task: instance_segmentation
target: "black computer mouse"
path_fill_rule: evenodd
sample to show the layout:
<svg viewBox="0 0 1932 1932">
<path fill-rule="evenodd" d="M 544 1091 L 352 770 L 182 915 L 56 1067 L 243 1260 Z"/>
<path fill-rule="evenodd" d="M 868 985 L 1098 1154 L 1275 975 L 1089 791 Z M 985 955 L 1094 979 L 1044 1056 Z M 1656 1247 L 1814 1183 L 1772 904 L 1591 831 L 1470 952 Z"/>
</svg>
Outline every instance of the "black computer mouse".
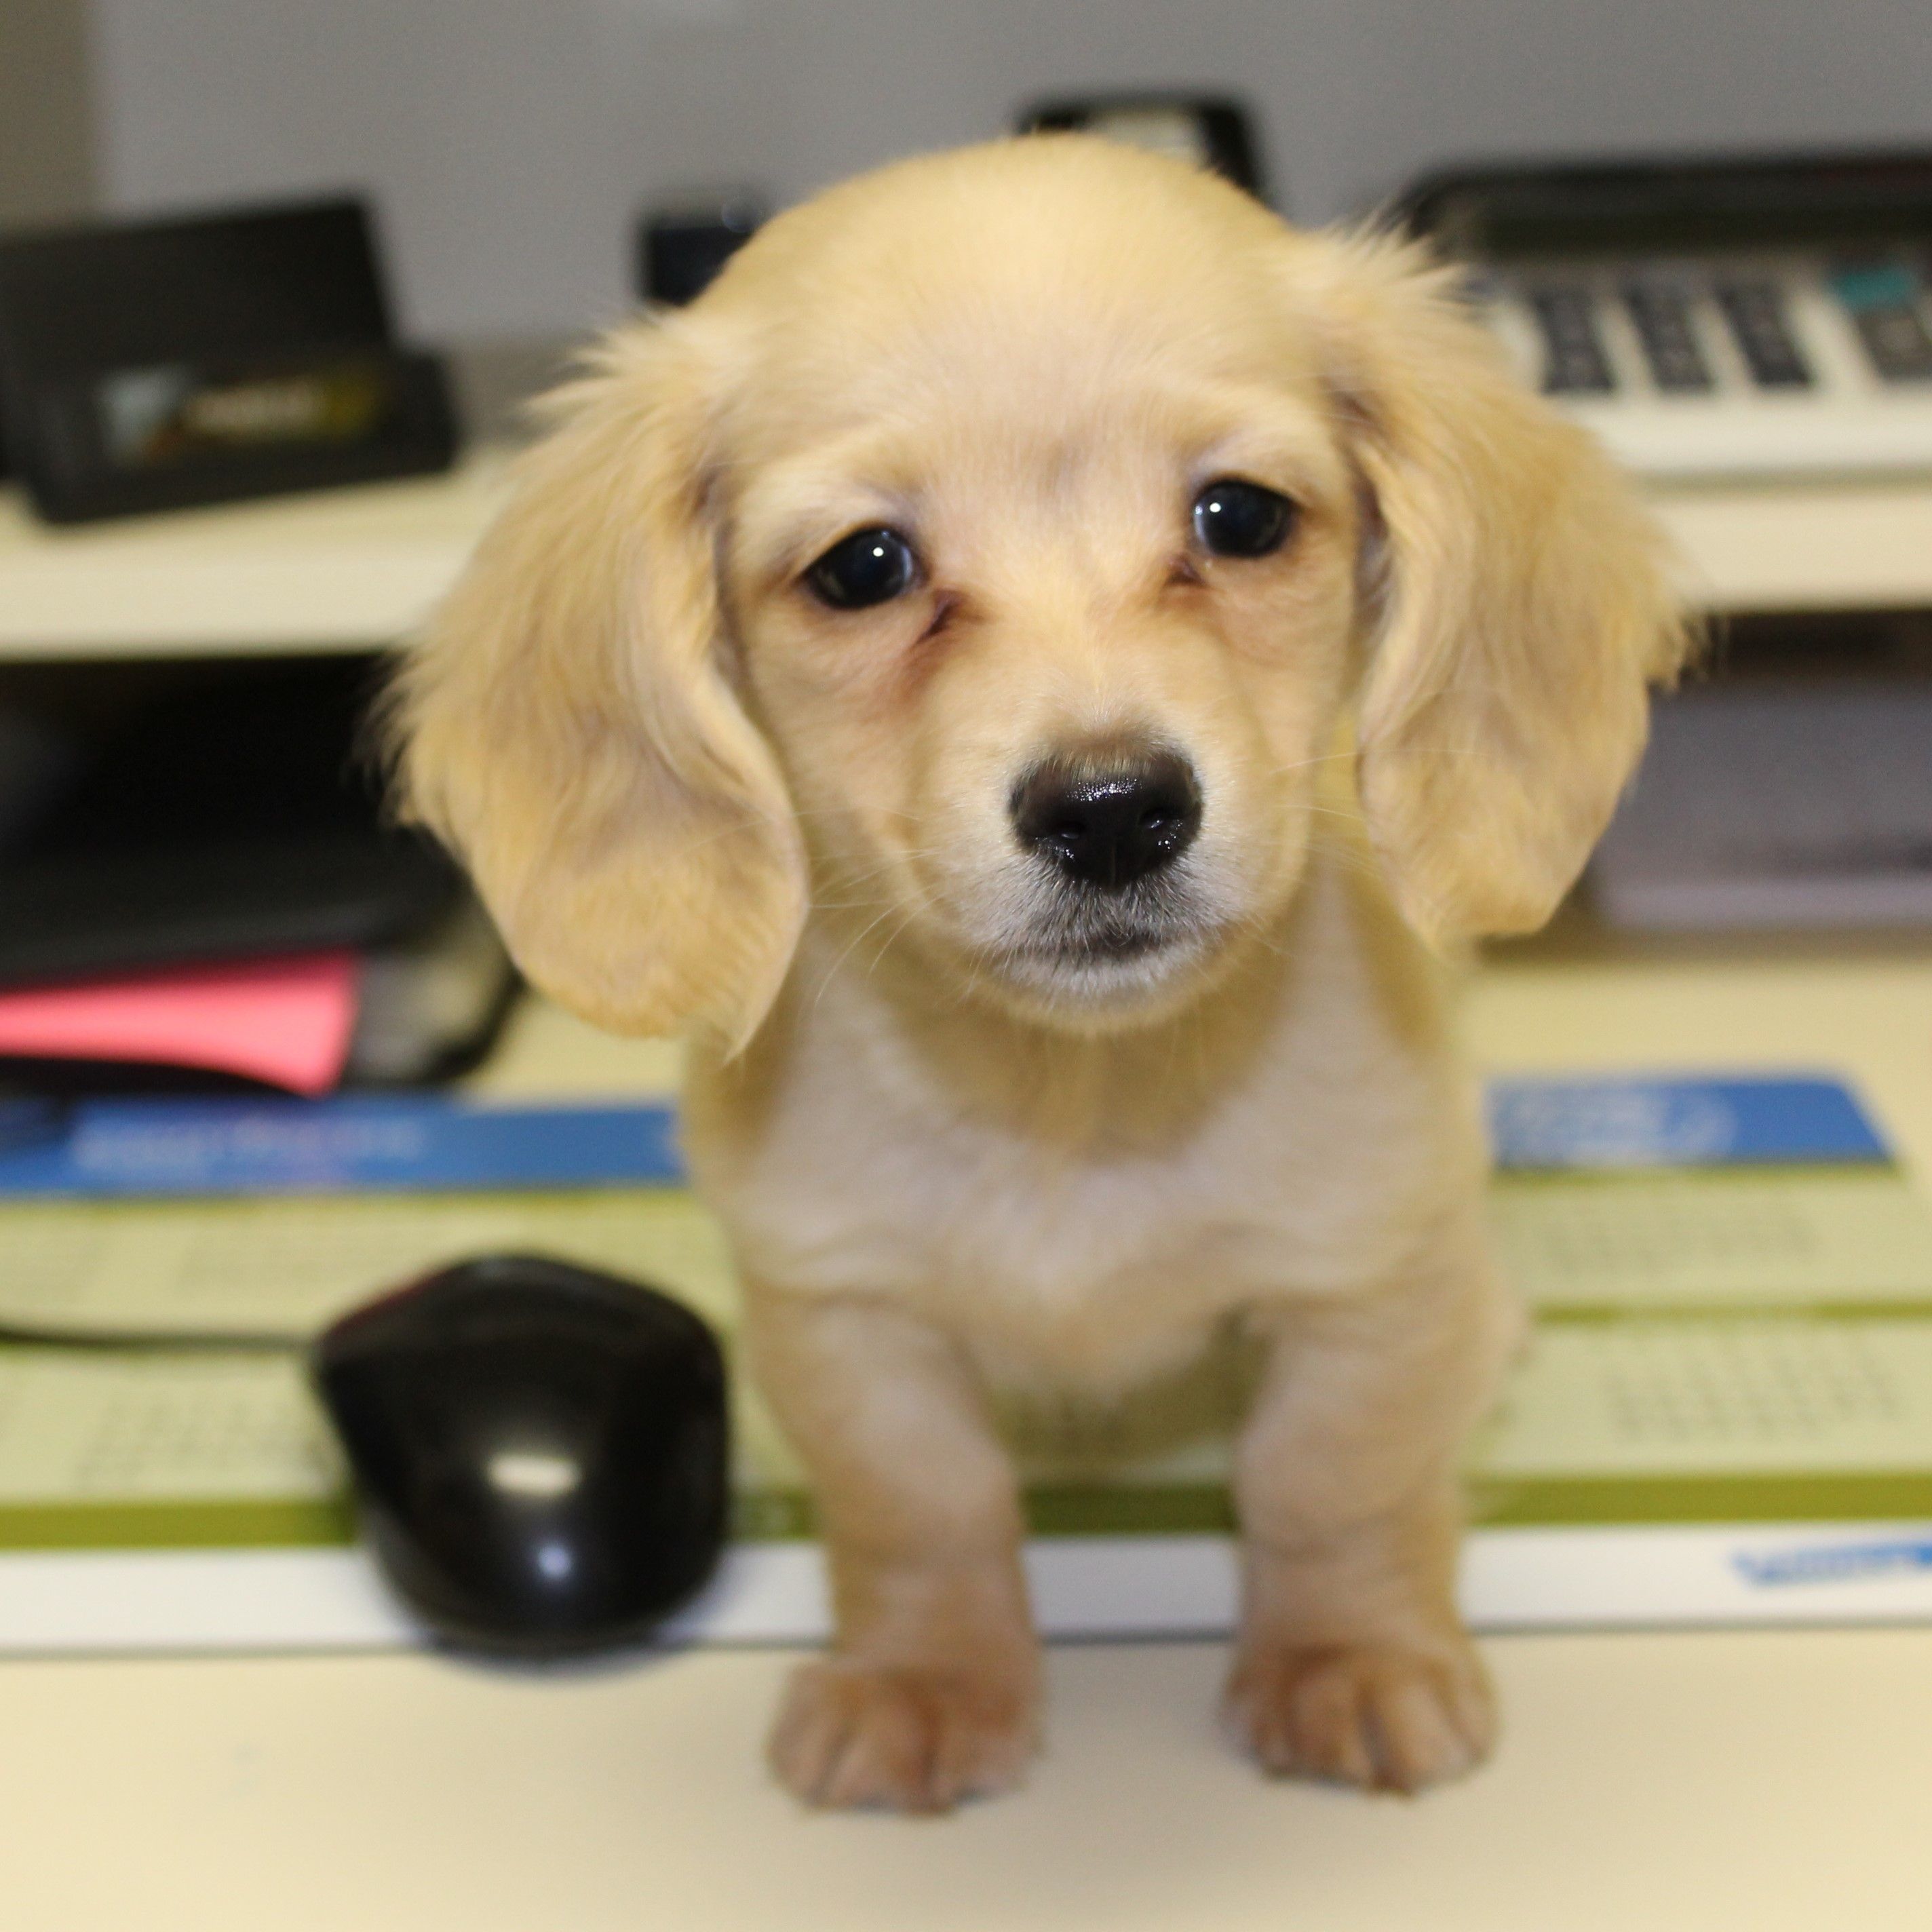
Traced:
<svg viewBox="0 0 1932 1932">
<path fill-rule="evenodd" d="M 720 1347 L 706 1323 L 683 1305 L 642 1286 L 552 1259 L 507 1255 L 467 1262 L 424 1278 L 341 1317 L 310 1346 L 310 1378 L 340 1438 L 368 1539 L 396 1590 L 436 1634 L 460 1647 L 538 1658 L 581 1652 L 637 1638 L 696 1591 L 715 1567 L 726 1534 L 729 1497 L 726 1378 Z"/>
</svg>

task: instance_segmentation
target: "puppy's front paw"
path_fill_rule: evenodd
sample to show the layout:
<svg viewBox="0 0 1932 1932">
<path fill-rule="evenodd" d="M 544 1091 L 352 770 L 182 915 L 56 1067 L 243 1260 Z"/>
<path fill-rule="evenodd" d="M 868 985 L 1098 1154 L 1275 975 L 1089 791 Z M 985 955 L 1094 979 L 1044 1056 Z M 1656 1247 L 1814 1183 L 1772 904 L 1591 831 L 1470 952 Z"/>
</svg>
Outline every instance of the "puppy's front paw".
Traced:
<svg viewBox="0 0 1932 1932">
<path fill-rule="evenodd" d="M 770 1741 L 770 1760 L 778 1780 L 806 1803 L 826 1808 L 871 1808 L 922 1813 L 944 1812 L 966 1798 L 997 1793 L 1018 1786 L 1036 1747 L 1036 1727 L 1031 1690 L 993 1680 L 933 1668 L 886 1666 L 834 1658 L 800 1666 L 790 1682 Z"/>
<path fill-rule="evenodd" d="M 1435 1655 L 1389 1645 L 1300 1645 L 1282 1641 L 1245 1646 L 1231 1676 L 1223 1714 L 1230 1731 L 1270 1774 L 1296 1775 L 1407 1793 L 1471 1770 L 1489 1754 L 1496 1736 L 1493 1702 L 1485 1672 L 1472 1646 L 1460 1638 L 1454 1648 Z"/>
</svg>

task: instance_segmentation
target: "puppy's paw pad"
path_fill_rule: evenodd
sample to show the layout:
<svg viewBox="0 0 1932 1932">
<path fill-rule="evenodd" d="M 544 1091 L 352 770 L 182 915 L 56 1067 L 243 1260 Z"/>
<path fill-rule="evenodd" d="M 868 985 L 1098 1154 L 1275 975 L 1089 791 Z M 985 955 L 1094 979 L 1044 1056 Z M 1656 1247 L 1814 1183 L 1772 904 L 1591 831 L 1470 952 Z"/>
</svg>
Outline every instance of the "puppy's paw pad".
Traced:
<svg viewBox="0 0 1932 1932">
<path fill-rule="evenodd" d="M 1230 1732 L 1270 1774 L 1306 1777 L 1373 1790 L 1408 1792 L 1460 1775 L 1480 1763 L 1492 1747 L 1496 1728 L 1492 1699 L 1480 1660 L 1466 1642 L 1439 1655 L 1388 1646 L 1299 1646 L 1286 1642 L 1250 1647 L 1237 1661 L 1223 1709 Z"/>
<path fill-rule="evenodd" d="M 776 1777 L 793 1793 L 812 1806 L 929 1813 L 947 1811 L 963 1799 L 1006 1791 L 1022 1784 L 1036 1744 L 1031 1698 L 1023 1691 L 962 1674 L 911 1666 L 887 1666 L 832 1658 L 801 1666 L 791 1680 L 770 1740 L 770 1759 Z"/>
</svg>

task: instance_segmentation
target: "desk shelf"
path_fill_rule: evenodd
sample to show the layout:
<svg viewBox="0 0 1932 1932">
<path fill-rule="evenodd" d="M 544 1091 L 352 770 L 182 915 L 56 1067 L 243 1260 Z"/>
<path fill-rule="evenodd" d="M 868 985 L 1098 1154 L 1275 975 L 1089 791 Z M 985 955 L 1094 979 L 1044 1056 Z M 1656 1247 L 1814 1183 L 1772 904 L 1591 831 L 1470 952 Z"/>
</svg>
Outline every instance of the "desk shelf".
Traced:
<svg viewBox="0 0 1932 1932">
<path fill-rule="evenodd" d="M 16 492 L 0 490 L 0 660 L 368 650 L 392 646 L 419 624 L 453 580 L 504 491 L 508 452 L 486 447 L 447 475 L 86 526 L 52 530 L 35 521 Z M 1711 613 L 1932 607 L 1932 479 L 1857 484 L 1679 488 L 1654 492 L 1652 501 L 1682 560 L 1684 584 L 1695 603 Z"/>
<path fill-rule="evenodd" d="M 508 453 L 484 448 L 446 476 L 349 488 L 215 508 L 56 530 L 37 522 L 16 490 L 0 491 L 0 661 L 361 651 L 391 646 L 419 624 L 455 577 L 502 494 Z"/>
</svg>

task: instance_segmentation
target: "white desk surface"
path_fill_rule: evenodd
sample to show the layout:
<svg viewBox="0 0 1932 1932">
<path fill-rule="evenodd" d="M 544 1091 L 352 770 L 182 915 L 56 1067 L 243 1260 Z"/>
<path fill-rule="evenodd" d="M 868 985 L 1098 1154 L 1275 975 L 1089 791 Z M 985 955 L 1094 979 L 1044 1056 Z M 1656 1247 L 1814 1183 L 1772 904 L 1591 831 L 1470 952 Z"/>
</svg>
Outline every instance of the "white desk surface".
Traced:
<svg viewBox="0 0 1932 1932">
<path fill-rule="evenodd" d="M 504 452 L 484 448 L 449 475 L 54 530 L 34 521 L 16 490 L 0 490 L 0 659 L 383 648 L 417 626 L 454 577 L 502 491 Z M 1669 489 L 1652 498 L 1681 559 L 1687 592 L 1712 612 L 1932 605 L 1932 478 L 1908 482 Z"/>
<path fill-rule="evenodd" d="M 1924 1848 L 1932 1841 L 1932 1630 L 1511 1637 L 1486 1644 L 1506 1712 L 1500 1757 L 1470 1782 L 1412 1803 L 1264 1782 L 1220 1745 L 1208 1718 L 1224 1658 L 1216 1645 L 1096 1646 L 1056 1649 L 1049 1662 L 1051 1748 L 1025 1792 L 938 1822 L 804 1814 L 770 1785 L 758 1761 L 764 1729 L 790 1658 L 778 1653 L 692 1653 L 557 1676 L 487 1670 L 421 1656 L 0 1664 L 0 1924 L 16 1932 L 1886 1932 L 1932 1923 Z M 1478 1056 L 1493 1067 L 1828 1066 L 1855 1074 L 1922 1175 L 1932 1180 L 1932 952 L 1892 960 L 1669 964 L 1510 963 L 1486 969 L 1472 991 L 1468 1029 Z M 610 1092 L 662 1076 L 662 1048 L 618 1048 L 540 1010 L 520 1026 L 485 1083 L 498 1093 Z"/>
</svg>

